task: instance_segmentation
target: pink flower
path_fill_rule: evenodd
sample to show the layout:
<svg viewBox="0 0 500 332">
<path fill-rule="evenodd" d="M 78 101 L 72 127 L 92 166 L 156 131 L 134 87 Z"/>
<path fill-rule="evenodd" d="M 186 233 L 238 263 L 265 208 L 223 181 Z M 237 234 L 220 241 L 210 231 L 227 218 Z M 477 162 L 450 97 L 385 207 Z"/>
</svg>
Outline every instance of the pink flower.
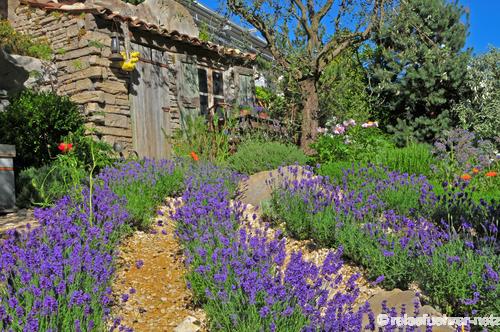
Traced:
<svg viewBox="0 0 500 332">
<path fill-rule="evenodd" d="M 339 135 L 343 134 L 345 131 L 345 127 L 339 124 L 337 124 L 334 129 L 333 132 L 334 134 Z"/>
</svg>

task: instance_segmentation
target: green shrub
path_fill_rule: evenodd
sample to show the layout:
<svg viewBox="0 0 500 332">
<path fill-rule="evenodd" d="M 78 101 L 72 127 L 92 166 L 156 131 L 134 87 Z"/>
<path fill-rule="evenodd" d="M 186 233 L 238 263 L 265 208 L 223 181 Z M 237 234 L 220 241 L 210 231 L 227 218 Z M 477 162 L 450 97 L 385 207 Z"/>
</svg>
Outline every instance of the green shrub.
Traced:
<svg viewBox="0 0 500 332">
<path fill-rule="evenodd" d="M 253 174 L 262 171 L 275 169 L 282 165 L 290 165 L 296 163 L 303 165 L 307 163 L 308 159 L 307 157 L 298 147 L 277 142 L 265 142 L 253 140 L 249 140 L 240 145 L 237 152 L 228 158 L 228 163 L 229 167 L 238 172 L 246 174 Z"/>
<path fill-rule="evenodd" d="M 19 33 L 13 28 L 7 20 L 0 20 L 0 48 L 2 48 L 8 53 L 13 53 L 21 55 L 25 55 L 47 60 L 51 59 L 53 52 L 48 42 L 36 41 L 30 36 Z"/>
<path fill-rule="evenodd" d="M 374 159 L 374 163 L 386 166 L 389 170 L 396 171 L 403 173 L 422 175 L 428 176 L 432 175 L 431 168 L 430 166 L 435 163 L 430 147 L 426 144 L 417 144 L 413 143 L 403 148 L 393 148 L 393 147 L 380 150 Z"/>
<path fill-rule="evenodd" d="M 58 96 L 53 93 L 43 92 L 37 92 L 26 90 L 13 99 L 5 112 L 0 113 L 0 141 L 5 144 L 12 144 L 16 146 L 17 153 L 16 162 L 18 169 L 33 167 L 37 168 L 49 163 L 58 152 L 57 147 L 64 137 L 71 132 L 75 133 L 82 130 L 84 121 L 76 105 L 67 98 Z"/>
<path fill-rule="evenodd" d="M 311 146 L 316 152 L 315 157 L 315 162 L 320 164 L 345 160 L 350 161 L 370 161 L 376 156 L 381 149 L 386 149 L 392 147 L 392 144 L 386 135 L 377 127 L 372 127 L 364 128 L 360 125 L 354 125 L 352 126 L 344 126 L 346 132 L 339 134 L 333 134 L 327 133 L 319 137 Z"/>
<path fill-rule="evenodd" d="M 90 185 L 91 175 L 95 175 L 100 169 L 112 164 L 111 149 L 108 145 L 102 142 L 96 142 L 90 137 L 85 137 L 81 135 L 72 135 L 65 138 L 64 142 L 73 144 L 73 148 L 68 152 L 58 154 L 56 158 L 50 163 L 39 168 L 31 167 L 21 171 L 17 180 L 18 195 L 17 204 L 20 207 L 28 207 L 32 205 L 48 206 L 54 203 L 58 199 L 66 195 L 74 196 L 81 194 L 82 185 Z"/>
<path fill-rule="evenodd" d="M 420 143 L 431 143 L 442 136 L 444 132 L 452 127 L 452 120 L 448 111 L 444 111 L 440 114 L 433 118 L 425 116 L 416 117 L 415 119 L 411 120 L 398 118 L 396 124 L 392 125 L 388 125 L 387 131 L 392 134 L 392 138 L 395 144 L 400 147 L 403 147 L 415 142 Z"/>
</svg>

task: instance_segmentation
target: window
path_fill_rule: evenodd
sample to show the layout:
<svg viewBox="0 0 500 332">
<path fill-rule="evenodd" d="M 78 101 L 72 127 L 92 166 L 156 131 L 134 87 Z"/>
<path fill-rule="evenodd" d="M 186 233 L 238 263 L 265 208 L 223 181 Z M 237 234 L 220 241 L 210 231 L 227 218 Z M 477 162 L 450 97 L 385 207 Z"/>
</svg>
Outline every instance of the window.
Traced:
<svg viewBox="0 0 500 332">
<path fill-rule="evenodd" d="M 204 69 L 199 67 L 198 72 L 198 77 L 200 96 L 200 114 L 206 116 L 208 113 L 208 90 L 207 71 Z"/>
<path fill-rule="evenodd" d="M 208 94 L 208 87 L 207 76 L 207 72 L 205 69 L 201 68 L 198 69 L 198 73 L 199 89 L 200 93 L 203 93 Z"/>
<path fill-rule="evenodd" d="M 207 117 L 210 107 L 214 107 L 213 111 L 218 114 L 221 113 L 222 107 L 217 105 L 224 103 L 223 75 L 222 72 L 212 71 L 210 69 L 202 68 L 198 68 L 198 80 L 199 92 L 200 114 Z M 209 79 L 213 80 L 210 83 Z"/>
<path fill-rule="evenodd" d="M 222 73 L 214 71 L 212 74 L 213 86 L 213 95 L 216 96 L 221 96 L 221 98 L 224 94 L 223 89 L 223 77 Z"/>
</svg>

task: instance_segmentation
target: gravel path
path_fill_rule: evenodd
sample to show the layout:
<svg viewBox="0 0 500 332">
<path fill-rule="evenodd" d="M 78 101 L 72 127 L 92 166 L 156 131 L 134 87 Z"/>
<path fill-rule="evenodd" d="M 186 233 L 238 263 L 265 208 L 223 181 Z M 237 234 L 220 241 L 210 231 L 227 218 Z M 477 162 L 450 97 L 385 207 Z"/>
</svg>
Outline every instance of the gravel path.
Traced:
<svg viewBox="0 0 500 332">
<path fill-rule="evenodd" d="M 37 223 L 33 215 L 33 210 L 22 210 L 12 213 L 4 214 L 0 214 L 0 235 L 10 229 L 24 229 L 27 224 L 35 225 Z"/>
<path fill-rule="evenodd" d="M 192 307 L 191 294 L 187 288 L 184 276 L 186 272 L 180 247 L 174 236 L 174 228 L 173 221 L 168 218 L 168 204 L 160 209 L 164 215 L 158 215 L 155 219 L 155 225 L 150 232 L 136 232 L 122 244 L 120 248 L 119 267 L 116 273 L 116 279 L 113 286 L 113 293 L 117 304 L 112 311 L 114 317 L 121 317 L 123 325 L 130 327 L 137 331 L 203 331 L 205 319 L 204 311 Z M 124 301 L 124 294 L 129 299 Z M 139 268 L 141 261 L 144 265 Z"/>
</svg>

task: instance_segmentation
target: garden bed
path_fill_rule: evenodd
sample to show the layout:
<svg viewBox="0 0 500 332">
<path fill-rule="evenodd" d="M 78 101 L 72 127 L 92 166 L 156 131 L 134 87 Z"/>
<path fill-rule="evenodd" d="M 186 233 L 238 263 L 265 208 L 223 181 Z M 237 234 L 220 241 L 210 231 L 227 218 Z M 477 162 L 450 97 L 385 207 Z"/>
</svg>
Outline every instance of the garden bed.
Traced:
<svg viewBox="0 0 500 332">
<path fill-rule="evenodd" d="M 252 206 L 233 200 L 243 177 L 230 171 L 201 163 L 188 164 L 159 161 L 130 161 L 102 171 L 90 195 L 88 188 L 64 198 L 48 209 L 39 209 L 34 213 L 41 225 L 23 234 L 9 232 L 9 237 L 1 243 L 2 261 L 0 277 L 4 284 L 0 291 L 5 302 L 0 302 L 0 327 L 31 331 L 48 330 L 100 330 L 106 327 L 128 330 L 151 330 L 177 327 L 188 316 L 200 321 L 198 329 L 229 331 L 249 331 L 258 328 L 280 331 L 299 331 L 305 329 L 329 331 L 352 331 L 371 330 L 375 328 L 375 312 L 397 316 L 409 307 L 417 313 L 437 313 L 430 308 L 422 308 L 416 293 L 395 291 L 386 293 L 375 284 L 391 282 L 392 274 L 380 275 L 378 269 L 398 267 L 385 264 L 388 255 L 377 255 L 382 259 L 374 267 L 352 255 L 354 247 L 364 248 L 370 238 L 359 239 L 357 243 L 343 242 L 334 250 L 329 249 L 311 233 L 311 238 L 293 239 L 289 236 L 290 226 L 287 214 L 278 214 L 287 223 L 272 227 L 261 219 L 261 213 Z M 320 177 L 307 176 L 292 183 L 297 187 L 282 187 L 292 194 L 299 188 L 305 189 L 316 198 L 336 198 L 330 191 L 331 187 Z M 182 197 L 171 201 L 172 205 L 157 210 L 167 196 L 174 196 L 182 190 Z M 343 262 L 341 256 L 347 256 L 365 268 Z M 345 189 L 339 202 L 347 204 L 351 198 Z M 360 211 L 362 218 L 368 217 L 369 209 Z M 317 209 L 306 217 L 313 218 L 321 210 Z M 288 202 L 285 198 L 280 205 L 285 208 Z M 402 307 L 399 299 L 408 299 Z M 131 232 L 134 227 L 143 230 Z M 292 169 L 289 174 L 299 174 Z"/>
<path fill-rule="evenodd" d="M 284 222 L 284 228 L 289 235 L 301 239 L 311 238 L 319 245 L 326 247 L 343 246 L 346 257 L 365 267 L 369 278 L 378 280 L 389 289 L 396 287 L 406 288 L 415 284 L 423 289 L 431 303 L 440 307 L 446 314 L 455 316 L 480 314 L 487 315 L 499 308 L 498 245 L 497 237 L 498 207 L 495 202 L 475 203 L 465 189 L 466 183 L 450 184 L 445 195 L 437 196 L 424 176 L 413 176 L 392 172 L 373 166 L 344 170 L 343 179 L 315 176 L 312 169 L 292 168 L 281 170 L 275 185 L 268 214 L 279 222 Z"/>
</svg>

